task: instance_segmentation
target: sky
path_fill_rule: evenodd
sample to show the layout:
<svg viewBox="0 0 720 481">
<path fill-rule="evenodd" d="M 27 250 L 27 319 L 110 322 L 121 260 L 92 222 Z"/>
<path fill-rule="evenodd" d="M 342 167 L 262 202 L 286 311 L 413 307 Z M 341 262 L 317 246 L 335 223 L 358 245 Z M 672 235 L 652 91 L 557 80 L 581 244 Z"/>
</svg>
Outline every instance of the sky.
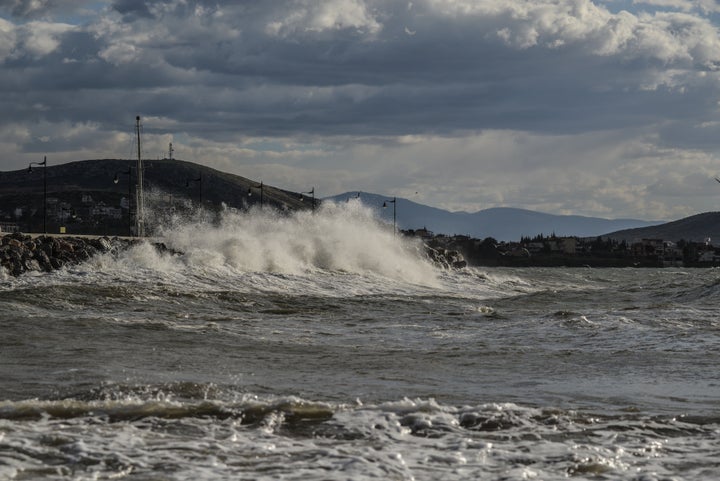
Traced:
<svg viewBox="0 0 720 481">
<path fill-rule="evenodd" d="M 195 162 L 293 191 L 315 190 L 320 198 L 354 190 L 401 197 L 447 210 L 473 212 L 492 207 L 519 207 L 547 213 L 669 221 L 720 207 L 720 71 L 720 3 L 716 0 L 213 0 L 0 0 L 0 170 L 19 170 L 47 156 L 49 165 L 96 158 L 133 158 L 135 118 L 141 115 L 144 158 L 166 158 L 171 141 L 175 158 Z"/>
</svg>

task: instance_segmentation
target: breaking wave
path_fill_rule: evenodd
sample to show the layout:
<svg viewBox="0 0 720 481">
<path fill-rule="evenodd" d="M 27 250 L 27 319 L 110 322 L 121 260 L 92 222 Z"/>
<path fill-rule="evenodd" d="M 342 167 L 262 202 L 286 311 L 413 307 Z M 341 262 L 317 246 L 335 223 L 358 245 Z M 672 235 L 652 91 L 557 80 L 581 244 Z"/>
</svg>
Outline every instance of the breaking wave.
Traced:
<svg viewBox="0 0 720 481">
<path fill-rule="evenodd" d="M 426 257 L 419 241 L 397 236 L 376 218 L 373 212 L 358 202 L 343 204 L 326 203 L 315 213 L 309 211 L 283 212 L 271 209 L 252 209 L 244 213 L 226 208 L 216 216 L 200 210 L 191 216 L 168 216 L 154 228 L 155 238 L 178 255 L 169 256 L 156 252 L 149 244 L 135 247 L 116 260 L 106 256 L 95 262 L 96 267 L 106 266 L 148 268 L 169 273 L 183 271 L 190 276 L 267 274 L 286 276 L 300 276 L 318 273 L 354 274 L 380 277 L 412 284 L 433 285 L 437 282 L 438 270 Z"/>
<path fill-rule="evenodd" d="M 257 396 L 245 393 L 233 393 L 220 386 L 180 383 L 158 386 L 107 385 L 63 399 L 0 402 L 0 422 L 15 435 L 1 436 L 0 474 L 14 480 L 50 476 L 59 479 L 83 473 L 88 480 L 130 476 L 176 479 L 226 479 L 233 476 L 260 479 L 458 479 L 546 479 L 572 476 L 578 479 L 664 479 L 681 470 L 688 479 L 712 479 L 717 466 L 712 454 L 718 450 L 718 417 L 667 417 L 636 414 L 604 415 L 566 410 L 525 407 L 510 403 L 452 406 L 429 399 L 402 399 L 395 402 L 338 404 L 313 401 L 296 397 Z"/>
</svg>

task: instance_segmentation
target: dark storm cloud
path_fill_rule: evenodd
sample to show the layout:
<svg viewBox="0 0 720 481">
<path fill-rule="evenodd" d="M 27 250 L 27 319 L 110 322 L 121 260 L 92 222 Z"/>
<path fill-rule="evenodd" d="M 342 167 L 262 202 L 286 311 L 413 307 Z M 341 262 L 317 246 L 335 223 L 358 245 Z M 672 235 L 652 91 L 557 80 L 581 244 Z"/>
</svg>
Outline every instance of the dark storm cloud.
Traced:
<svg viewBox="0 0 720 481">
<path fill-rule="evenodd" d="M 113 9 L 130 20 L 137 18 L 154 18 L 148 6 L 148 2 L 144 0 L 115 0 L 112 5 Z"/>
<path fill-rule="evenodd" d="M 241 115 L 233 116 L 243 126 L 268 135 L 274 124 L 280 134 L 297 129 L 326 134 L 385 134 L 442 133 L 493 128 L 556 132 L 601 129 L 647 122 L 667 105 L 680 104 L 693 109 L 711 109 L 703 100 L 709 87 L 690 85 L 682 78 L 683 89 L 646 85 L 668 63 L 688 71 L 714 68 L 719 56 L 706 51 L 713 46 L 692 38 L 694 28 L 704 27 L 696 18 L 665 18 L 658 25 L 684 29 L 675 38 L 661 35 L 644 39 L 632 30 L 637 19 L 625 20 L 627 32 L 610 24 L 623 22 L 596 7 L 583 14 L 591 18 L 578 18 L 572 11 L 550 14 L 529 9 L 521 21 L 514 17 L 512 9 L 473 7 L 471 1 L 463 14 L 445 12 L 434 2 L 411 4 L 345 1 L 327 2 L 148 2 L 136 0 L 115 0 L 111 6 L 127 21 L 127 28 L 114 27 L 109 20 L 94 27 L 94 31 L 57 34 L 58 48 L 37 61 L 55 72 L 44 79 L 29 72 L 24 83 L 41 86 L 51 81 L 60 90 L 70 87 L 99 89 L 173 87 L 179 101 L 208 84 L 234 92 L 221 103 L 238 110 L 250 100 L 250 110 L 264 113 L 248 126 Z M 548 21 L 575 19 L 575 30 L 556 31 L 544 26 Z M 153 106 L 154 92 L 140 92 L 151 111 L 161 111 Z M 18 54 L 5 65 L 21 68 L 24 59 Z M 206 117 L 210 119 L 218 107 L 210 99 Z M 255 98 L 257 86 L 267 87 L 262 98 Z M 342 8 L 356 7 L 343 14 Z M 690 38 L 684 46 L 682 35 Z"/>
<path fill-rule="evenodd" d="M 198 145 L 211 142 L 219 155 L 237 155 L 238 141 L 266 146 L 271 138 L 283 145 L 271 158 L 332 156 L 337 148 L 362 158 L 394 155 L 404 167 L 384 175 L 387 180 L 408 171 L 431 179 L 435 168 L 456 177 L 482 163 L 503 161 L 498 172 L 540 167 L 565 170 L 590 163 L 588 149 L 620 171 L 618 158 L 637 148 L 645 153 L 650 138 L 657 151 L 641 155 L 643 161 L 677 148 L 682 162 L 698 162 L 689 152 L 694 149 L 710 152 L 719 148 L 717 101 L 720 97 L 720 39 L 707 1 L 629 3 L 631 11 L 621 8 L 622 3 L 584 0 L 421 0 L 400 3 L 375 0 L 192 1 L 168 0 L 158 1 L 116 0 L 103 2 L 69 2 L 20 1 L 0 3 L 0 10 L 24 19 L 17 23 L 0 18 L 0 108 L 0 144 L 6 151 L 33 152 L 52 146 L 69 151 L 87 149 L 87 128 L 106 138 L 124 130 L 138 112 L 148 118 L 147 131 L 159 136 L 184 133 Z M 616 202 L 639 203 L 632 187 L 620 194 L 589 178 L 583 186 L 607 193 L 606 207 Z M 582 183 L 568 181 L 568 188 L 553 187 L 553 198 L 571 197 L 571 187 Z M 629 171 L 626 178 L 663 170 L 621 165 Z M 596 145 L 606 132 L 621 132 L 612 144 Z M 242 154 L 265 158 L 264 148 L 244 150 Z M 294 146 L 292 139 L 305 139 L 312 147 Z M 421 160 L 430 155 L 444 166 Z M 642 5 L 663 3 L 653 11 Z M 395 150 L 375 153 L 374 146 Z M 53 14 L 63 12 L 62 20 L 53 21 Z M 73 23 L 73 13 L 84 18 Z"/>
<path fill-rule="evenodd" d="M 274 36 L 267 33 L 268 20 L 266 10 L 246 9 L 236 18 L 237 35 L 222 36 L 231 26 L 220 23 L 208 48 L 167 48 L 164 59 L 179 69 L 197 68 L 212 74 L 270 85 L 351 90 L 351 86 L 360 85 L 376 90 L 361 100 L 341 92 L 327 97 L 327 107 L 334 115 L 314 102 L 285 105 L 283 111 L 295 111 L 315 127 L 341 131 L 344 125 L 356 129 L 358 117 L 375 119 L 368 129 L 390 129 L 389 133 L 410 133 L 424 130 L 448 132 L 460 128 L 475 129 L 492 127 L 560 131 L 569 128 L 603 128 L 616 125 L 629 96 L 641 90 L 646 102 L 638 103 L 628 120 L 631 124 L 653 114 L 670 97 L 683 95 L 684 101 L 701 108 L 702 91 L 695 97 L 660 87 L 650 94 L 643 84 L 659 65 L 675 59 L 665 56 L 660 45 L 655 53 L 620 52 L 616 55 L 597 55 L 590 49 L 603 47 L 593 44 L 601 32 L 592 32 L 575 44 L 556 48 L 543 48 L 539 45 L 523 48 L 508 48 L 498 36 L 497 18 L 486 18 L 480 14 L 461 18 L 432 15 L 429 8 L 410 15 L 404 11 L 384 12 L 382 28 L 369 34 L 373 26 L 328 29 L 320 32 L 307 26 L 303 29 L 282 22 Z M 516 38 L 508 32 L 509 41 L 523 43 L 523 27 L 518 27 Z M 643 80 L 633 81 L 632 69 L 638 69 Z M 397 124 L 398 115 L 403 117 L 404 123 Z M 594 109 L 593 115 L 586 115 L 588 109 Z M 270 98 L 267 106 L 272 110 L 273 104 Z M 709 59 L 697 58 L 698 64 Z"/>
</svg>

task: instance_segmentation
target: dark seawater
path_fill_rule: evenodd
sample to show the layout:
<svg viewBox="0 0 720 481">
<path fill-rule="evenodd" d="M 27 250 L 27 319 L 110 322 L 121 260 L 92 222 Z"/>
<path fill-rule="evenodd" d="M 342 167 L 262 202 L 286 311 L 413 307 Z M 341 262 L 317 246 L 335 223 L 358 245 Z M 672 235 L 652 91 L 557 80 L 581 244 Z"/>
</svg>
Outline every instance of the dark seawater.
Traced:
<svg viewBox="0 0 720 481">
<path fill-rule="evenodd" d="M 358 205 L 329 207 L 317 216 L 227 215 L 220 225 L 175 222 L 159 236 L 184 255 L 160 255 L 145 245 L 116 257 L 98 257 L 85 264 L 49 274 L 0 278 L 0 480 L 177 480 L 274 479 L 513 480 L 519 479 L 710 480 L 720 477 L 720 271 L 709 269 L 474 269 L 442 271 L 422 261 L 416 245 L 394 237 Z"/>
</svg>

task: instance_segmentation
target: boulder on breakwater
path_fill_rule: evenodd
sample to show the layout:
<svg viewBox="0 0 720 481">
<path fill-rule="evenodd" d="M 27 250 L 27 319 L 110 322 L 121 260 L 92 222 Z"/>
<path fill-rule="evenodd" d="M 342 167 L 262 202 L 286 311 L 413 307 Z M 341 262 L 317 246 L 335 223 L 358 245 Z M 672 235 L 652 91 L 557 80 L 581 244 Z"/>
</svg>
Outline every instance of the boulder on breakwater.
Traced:
<svg viewBox="0 0 720 481">
<path fill-rule="evenodd" d="M 451 269 L 449 268 L 457 269 L 461 269 L 467 266 L 467 263 L 463 256 L 459 251 L 442 248 L 435 248 L 425 245 L 425 250 L 426 254 L 431 261 L 442 268 Z"/>
<path fill-rule="evenodd" d="M 141 239 L 98 237 L 51 236 L 43 235 L 35 237 L 20 233 L 13 233 L 2 236 L 0 240 L 0 264 L 10 275 L 17 276 L 29 271 L 49 272 L 67 266 L 81 263 L 100 253 L 117 252 L 143 242 Z M 161 243 L 153 243 L 159 251 L 168 251 L 167 247 Z"/>
</svg>

